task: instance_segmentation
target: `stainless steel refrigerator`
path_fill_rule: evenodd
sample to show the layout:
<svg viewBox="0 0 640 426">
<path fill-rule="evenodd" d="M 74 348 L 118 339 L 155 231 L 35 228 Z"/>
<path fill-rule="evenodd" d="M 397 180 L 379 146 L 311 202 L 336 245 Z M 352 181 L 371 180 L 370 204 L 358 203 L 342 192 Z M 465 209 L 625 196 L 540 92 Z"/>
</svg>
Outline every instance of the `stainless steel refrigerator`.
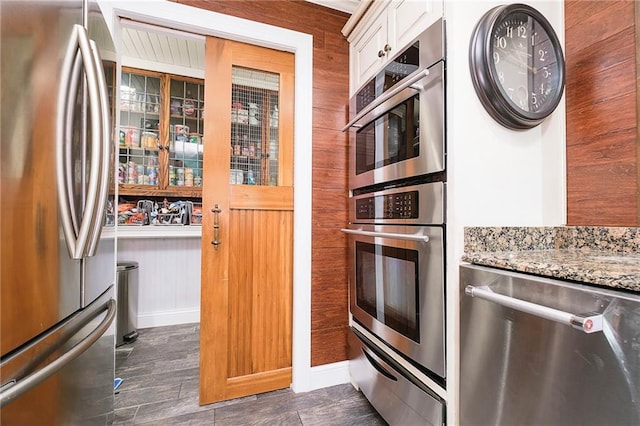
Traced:
<svg viewBox="0 0 640 426">
<path fill-rule="evenodd" d="M 114 191 L 112 177 L 114 148 L 111 135 L 110 91 L 101 53 L 115 51 L 98 4 L 87 0 L 29 1 L 0 0 L 1 110 L 0 193 L 1 221 L 0 344 L 0 422 L 3 426 L 13 424 L 106 424 L 113 418 L 115 279 L 115 239 L 112 210 Z"/>
</svg>

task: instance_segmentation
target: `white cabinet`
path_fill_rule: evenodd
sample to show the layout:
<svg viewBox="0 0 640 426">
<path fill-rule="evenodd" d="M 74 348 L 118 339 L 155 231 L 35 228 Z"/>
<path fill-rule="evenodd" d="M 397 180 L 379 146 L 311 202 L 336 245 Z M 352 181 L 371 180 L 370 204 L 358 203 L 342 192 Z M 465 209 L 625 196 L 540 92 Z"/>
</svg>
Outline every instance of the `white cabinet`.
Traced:
<svg viewBox="0 0 640 426">
<path fill-rule="evenodd" d="M 392 58 L 404 48 L 418 35 L 431 24 L 443 15 L 443 0 L 387 0 L 385 1 L 374 1 L 367 11 L 349 33 L 345 34 L 350 42 L 350 85 L 352 93 L 379 70 Z"/>
<path fill-rule="evenodd" d="M 392 57 L 406 46 L 427 27 L 443 16 L 443 4 L 442 0 L 438 1 L 416 0 L 392 0 L 387 8 L 388 22 L 389 43 L 391 43 L 392 49 L 386 56 Z"/>
<path fill-rule="evenodd" d="M 361 85 L 366 79 L 374 74 L 380 67 L 387 57 L 384 47 L 391 48 L 388 42 L 388 34 L 387 13 L 382 13 L 362 28 L 365 32 L 350 44 L 350 71 L 351 87 L 352 91 Z"/>
</svg>

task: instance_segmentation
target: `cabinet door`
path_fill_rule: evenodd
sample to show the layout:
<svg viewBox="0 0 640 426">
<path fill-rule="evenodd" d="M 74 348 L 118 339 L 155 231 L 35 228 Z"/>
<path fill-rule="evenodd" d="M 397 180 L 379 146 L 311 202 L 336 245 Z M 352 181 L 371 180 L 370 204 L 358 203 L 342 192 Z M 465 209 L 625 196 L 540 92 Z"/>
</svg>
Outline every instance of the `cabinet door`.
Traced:
<svg viewBox="0 0 640 426">
<path fill-rule="evenodd" d="M 141 185 L 145 188 L 157 187 L 159 183 L 158 176 L 160 146 L 159 130 L 161 103 L 161 74 L 141 74 L 123 70 L 121 78 L 120 97 L 119 164 L 118 184 L 128 185 Z"/>
<path fill-rule="evenodd" d="M 393 57 L 397 53 L 409 45 L 410 42 L 437 19 L 442 16 L 443 10 L 442 0 L 433 1 L 417 0 L 398 0 L 390 2 L 387 10 L 388 20 L 388 43 L 391 49 L 388 54 L 389 57 Z"/>
<path fill-rule="evenodd" d="M 204 114 L 204 84 L 203 80 L 123 67 L 120 92 L 119 165 L 118 181 L 121 195 L 150 196 L 181 196 L 199 197 L 201 193 L 203 170 Z"/>
<path fill-rule="evenodd" d="M 202 186 L 203 166 L 204 101 L 204 85 L 198 81 L 182 79 L 171 77 L 170 82 L 169 126 L 168 173 L 168 187 L 198 187 Z M 170 188 L 176 190 L 180 188 Z"/>
<path fill-rule="evenodd" d="M 357 89 L 368 79 L 373 76 L 384 62 L 386 57 L 385 47 L 387 44 L 387 14 L 383 10 L 366 28 L 361 36 L 355 39 L 350 48 L 350 59 L 352 89 Z"/>
</svg>

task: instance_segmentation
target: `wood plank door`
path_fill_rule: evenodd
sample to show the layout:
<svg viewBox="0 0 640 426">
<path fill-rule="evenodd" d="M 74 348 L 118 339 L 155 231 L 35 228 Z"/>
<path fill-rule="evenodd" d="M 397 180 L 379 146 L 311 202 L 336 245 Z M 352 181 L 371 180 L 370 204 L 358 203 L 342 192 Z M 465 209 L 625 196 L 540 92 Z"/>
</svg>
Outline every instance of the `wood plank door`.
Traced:
<svg viewBox="0 0 640 426">
<path fill-rule="evenodd" d="M 201 300 L 200 403 L 204 404 L 289 387 L 291 383 L 293 281 L 293 132 L 294 58 L 293 54 L 210 37 L 206 41 L 204 158 Z"/>
</svg>

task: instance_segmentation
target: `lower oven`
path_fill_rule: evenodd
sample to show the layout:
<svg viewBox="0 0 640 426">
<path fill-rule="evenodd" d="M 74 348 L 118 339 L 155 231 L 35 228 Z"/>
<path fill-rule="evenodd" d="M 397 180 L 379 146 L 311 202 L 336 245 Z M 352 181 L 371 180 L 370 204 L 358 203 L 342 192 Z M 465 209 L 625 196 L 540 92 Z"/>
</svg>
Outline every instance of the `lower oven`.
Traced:
<svg viewBox="0 0 640 426">
<path fill-rule="evenodd" d="M 354 320 L 383 341 L 439 383 L 443 383 L 445 378 L 444 279 L 445 261 L 444 257 L 443 192 L 443 183 L 439 182 L 382 191 L 353 197 L 352 206 L 357 209 L 353 217 L 365 222 L 370 221 L 379 223 L 352 223 L 345 231 L 349 236 L 350 268 L 350 311 Z"/>
<path fill-rule="evenodd" d="M 375 344 L 353 328 L 349 334 L 349 369 L 353 380 L 357 383 L 359 388 L 384 419 L 390 424 L 409 425 L 423 425 L 442 426 L 444 422 L 445 405 L 443 401 L 406 369 L 377 349 Z"/>
</svg>

